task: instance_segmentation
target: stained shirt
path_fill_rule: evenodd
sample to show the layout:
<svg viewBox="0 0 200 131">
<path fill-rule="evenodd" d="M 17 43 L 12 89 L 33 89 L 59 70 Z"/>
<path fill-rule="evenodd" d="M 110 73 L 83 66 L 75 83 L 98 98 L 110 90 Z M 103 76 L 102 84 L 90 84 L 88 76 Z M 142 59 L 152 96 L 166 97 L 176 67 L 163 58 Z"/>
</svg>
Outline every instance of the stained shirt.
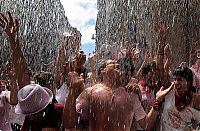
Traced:
<svg viewBox="0 0 200 131">
<path fill-rule="evenodd" d="M 194 123 L 198 124 L 200 121 L 200 111 L 199 111 L 195 109 L 190 106 L 187 106 L 184 110 L 180 111 L 177 110 L 175 106 L 175 91 L 173 90 L 165 97 L 165 101 L 162 114 L 161 117 L 161 127 L 160 131 L 187 131 L 191 130 Z"/>
</svg>

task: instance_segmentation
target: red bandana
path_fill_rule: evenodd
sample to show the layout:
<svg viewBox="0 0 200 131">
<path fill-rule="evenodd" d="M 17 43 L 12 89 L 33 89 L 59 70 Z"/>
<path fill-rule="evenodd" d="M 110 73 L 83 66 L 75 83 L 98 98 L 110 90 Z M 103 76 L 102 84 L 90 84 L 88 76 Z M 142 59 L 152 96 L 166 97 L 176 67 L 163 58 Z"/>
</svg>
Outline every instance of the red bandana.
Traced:
<svg viewBox="0 0 200 131">
<path fill-rule="evenodd" d="M 188 91 L 183 94 L 185 95 L 180 95 L 176 90 L 175 95 L 175 105 L 178 111 L 181 111 L 187 106 L 191 103 L 192 99 L 192 92 L 188 90 Z"/>
</svg>

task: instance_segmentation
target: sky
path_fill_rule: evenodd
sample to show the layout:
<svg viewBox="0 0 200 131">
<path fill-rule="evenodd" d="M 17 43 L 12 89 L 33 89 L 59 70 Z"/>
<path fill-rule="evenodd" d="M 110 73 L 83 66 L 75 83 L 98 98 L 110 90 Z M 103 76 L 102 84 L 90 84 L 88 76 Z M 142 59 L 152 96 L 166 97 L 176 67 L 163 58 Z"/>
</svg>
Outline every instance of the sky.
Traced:
<svg viewBox="0 0 200 131">
<path fill-rule="evenodd" d="M 97 14 L 97 1 L 95 0 L 61 0 L 61 4 L 62 3 L 65 10 L 65 15 L 66 15 L 71 26 L 75 27 L 81 32 L 82 36 L 81 40 L 82 48 L 86 55 L 88 55 L 88 53 L 94 51 L 95 47 L 95 41 L 91 39 L 93 34 L 95 34 L 95 25 Z"/>
</svg>

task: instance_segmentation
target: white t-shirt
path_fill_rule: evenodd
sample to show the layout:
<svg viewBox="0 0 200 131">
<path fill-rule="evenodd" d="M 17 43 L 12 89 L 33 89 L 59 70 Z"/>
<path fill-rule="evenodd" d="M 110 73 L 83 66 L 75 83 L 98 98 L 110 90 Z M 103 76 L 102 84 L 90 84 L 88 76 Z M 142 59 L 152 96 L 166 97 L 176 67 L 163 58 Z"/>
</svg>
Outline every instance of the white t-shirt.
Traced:
<svg viewBox="0 0 200 131">
<path fill-rule="evenodd" d="M 181 112 L 176 109 L 175 104 L 175 91 L 173 90 L 165 97 L 165 101 L 162 114 L 161 115 L 161 127 L 160 131 L 190 131 L 191 129 L 193 120 L 197 123 L 199 123 L 200 121 L 200 111 L 197 110 L 189 106 L 188 106 L 182 111 Z"/>
<path fill-rule="evenodd" d="M 10 113 L 10 117 L 11 123 L 15 123 L 21 125 L 23 125 L 23 123 L 25 119 L 25 116 L 27 115 L 21 114 L 16 114 L 15 111 L 15 106 L 11 106 Z"/>
<path fill-rule="evenodd" d="M 66 98 L 68 95 L 67 96 L 68 92 L 68 88 L 66 83 L 64 82 L 60 88 L 57 92 L 56 95 L 56 101 L 57 99 L 58 103 L 62 104 L 65 104 L 66 99 L 68 98 Z"/>
</svg>

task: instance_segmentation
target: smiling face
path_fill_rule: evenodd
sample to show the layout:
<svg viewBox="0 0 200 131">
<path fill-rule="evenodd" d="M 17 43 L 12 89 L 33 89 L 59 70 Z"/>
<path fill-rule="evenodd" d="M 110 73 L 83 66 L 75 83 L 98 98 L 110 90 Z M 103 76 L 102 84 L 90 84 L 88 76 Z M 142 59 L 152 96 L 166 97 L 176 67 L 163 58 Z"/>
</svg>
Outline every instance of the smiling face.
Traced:
<svg viewBox="0 0 200 131">
<path fill-rule="evenodd" d="M 188 84 L 185 78 L 180 76 L 175 76 L 174 83 L 175 83 L 175 87 L 176 91 L 180 94 L 185 94 L 183 93 L 187 92 L 188 88 Z"/>
</svg>

